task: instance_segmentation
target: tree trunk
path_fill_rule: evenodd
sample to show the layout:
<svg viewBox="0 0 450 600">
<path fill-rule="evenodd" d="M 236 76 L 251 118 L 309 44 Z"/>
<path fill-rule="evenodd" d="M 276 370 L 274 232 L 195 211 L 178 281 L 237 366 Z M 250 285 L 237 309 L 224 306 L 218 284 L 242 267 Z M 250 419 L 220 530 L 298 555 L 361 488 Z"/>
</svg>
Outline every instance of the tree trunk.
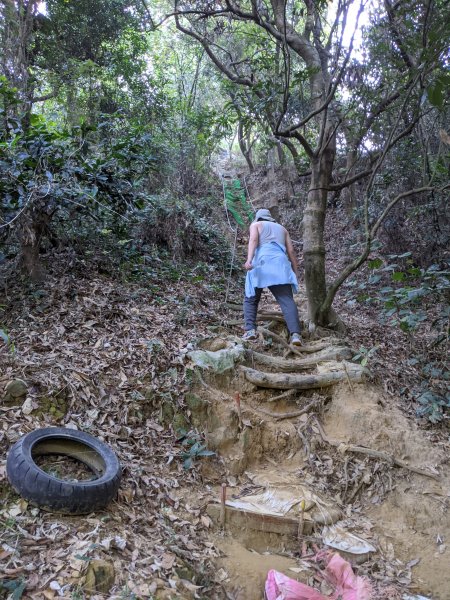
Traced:
<svg viewBox="0 0 450 600">
<path fill-rule="evenodd" d="M 342 197 L 346 212 L 349 218 L 352 217 L 354 210 L 356 206 L 356 184 L 352 184 L 342 190 Z M 354 168 L 356 163 L 357 157 L 357 151 L 353 148 L 347 153 L 346 160 L 346 178 L 350 178 L 354 173 Z"/>
<path fill-rule="evenodd" d="M 244 131 L 244 127 L 241 121 L 239 121 L 238 128 L 238 141 L 240 149 L 247 163 L 250 173 L 254 173 L 254 166 L 252 158 L 251 146 L 250 139 L 250 134 L 248 131 L 245 135 Z"/>
<path fill-rule="evenodd" d="M 45 277 L 45 271 L 40 260 L 39 253 L 41 241 L 48 227 L 51 216 L 41 208 L 36 208 L 23 217 L 21 224 L 20 238 L 21 242 L 21 261 L 23 267 L 33 282 L 38 283 L 42 281 Z"/>
<path fill-rule="evenodd" d="M 308 313 L 310 320 L 316 324 L 324 326 L 328 325 L 328 315 L 321 315 L 326 318 L 319 319 L 320 308 L 326 297 L 325 260 L 324 228 L 327 198 L 327 187 L 330 180 L 333 166 L 334 152 L 327 150 L 321 156 L 312 160 L 312 169 L 311 182 L 303 218 L 303 248 L 305 284 L 308 303 Z"/>
</svg>

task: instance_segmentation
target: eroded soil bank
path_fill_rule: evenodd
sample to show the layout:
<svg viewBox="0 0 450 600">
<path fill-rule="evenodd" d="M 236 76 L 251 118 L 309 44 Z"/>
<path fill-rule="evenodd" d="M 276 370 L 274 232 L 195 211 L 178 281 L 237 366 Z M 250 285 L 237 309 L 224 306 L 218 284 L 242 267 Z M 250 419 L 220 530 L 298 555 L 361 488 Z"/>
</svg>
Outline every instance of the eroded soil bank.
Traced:
<svg viewBox="0 0 450 600">
<path fill-rule="evenodd" d="M 344 340 L 309 340 L 309 351 L 283 356 L 288 349 L 275 338 L 263 337 L 233 367 L 215 376 L 210 370 L 196 369 L 203 381 L 194 377 L 185 358 L 189 341 L 207 336 L 205 323 L 214 325 L 214 336 L 194 347 L 208 347 L 212 352 L 241 342 L 230 334 L 231 327 L 220 328 L 213 293 L 207 304 L 197 303 L 187 324 L 185 295 L 195 299 L 195 287 L 181 283 L 163 303 L 138 286 L 120 288 L 101 279 L 52 280 L 41 296 L 15 294 L 8 308 L 8 331 L 15 344 L 15 352 L 4 349 L 0 392 L 13 380 L 25 381 L 24 396 L 0 403 L 1 572 L 5 581 L 24 586 L 23 599 L 86 598 L 88 571 L 96 561 L 106 561 L 115 579 L 108 593 L 96 597 L 109 599 L 162 598 L 261 599 L 267 571 L 272 567 L 323 590 L 310 557 L 323 547 L 323 519 L 339 519 L 343 530 L 359 535 L 377 550 L 354 569 L 372 580 L 377 600 L 401 598 L 406 591 L 438 600 L 449 599 L 448 582 L 449 497 L 448 444 L 419 429 L 395 407 L 395 398 L 385 396 L 375 384 L 355 382 L 346 353 L 335 352 L 332 360 L 326 349 L 345 346 Z M 118 498 L 105 511 L 75 518 L 47 513 L 22 501 L 7 483 L 4 466 L 7 450 L 20 436 L 39 427 L 64 426 L 91 432 L 115 448 L 124 469 Z M 224 529 L 209 506 L 220 506 L 222 483 L 227 485 L 227 500 L 245 502 L 265 489 L 266 481 L 304 494 L 303 526 L 299 528 L 299 505 L 291 507 L 292 514 L 260 527 L 261 519 L 234 522 L 228 513 Z M 241 363 L 256 372 L 310 378 L 340 374 L 340 383 L 323 388 L 286 390 L 256 386 L 246 378 L 256 374 L 239 370 Z M 184 427 L 188 439 L 194 440 L 193 424 L 205 433 L 208 447 L 217 453 L 212 457 L 194 457 L 193 469 L 183 470 L 184 447 L 179 433 Z M 385 459 L 351 452 L 349 443 L 387 452 L 405 463 L 439 475 L 437 480 L 388 463 Z M 260 364 L 257 353 L 278 361 L 277 365 Z M 284 335 L 279 320 L 275 320 L 277 334 Z M 240 412 L 235 401 L 239 392 Z"/>
<path fill-rule="evenodd" d="M 435 600 L 450 600 L 449 539 L 450 470 L 447 463 L 448 445 L 435 441 L 401 413 L 379 387 L 367 381 L 359 383 L 348 377 L 336 385 L 313 389 L 294 389 L 287 391 L 249 383 L 246 370 L 237 363 L 234 368 L 215 375 L 212 368 L 203 369 L 190 400 L 193 419 L 204 432 L 210 448 L 220 456 L 224 471 L 209 473 L 204 465 L 204 481 L 209 484 L 212 501 L 207 510 L 215 524 L 213 539 L 222 556 L 217 562 L 218 576 L 233 599 L 261 600 L 268 569 L 276 569 L 325 593 L 328 589 L 319 581 L 312 556 L 327 546 L 324 542 L 324 524 L 338 523 L 341 532 L 357 534 L 375 550 L 362 555 L 343 552 L 358 574 L 367 576 L 372 583 L 376 599 L 403 598 L 405 594 L 420 594 Z M 261 509 L 247 506 L 249 501 L 258 501 L 260 493 L 285 494 L 288 488 L 311 502 L 312 508 L 303 506 L 301 531 L 293 524 L 299 517 L 298 508 L 292 508 L 283 518 L 255 515 Z M 257 343 L 243 352 L 244 364 L 272 376 L 282 364 L 260 366 L 255 358 L 258 352 L 282 359 L 284 347 L 262 335 Z M 351 365 L 341 361 L 319 361 L 307 371 L 302 367 L 295 371 L 303 377 L 342 370 L 348 373 Z M 203 349 L 216 354 L 238 347 L 241 341 L 224 333 L 202 344 Z M 308 344 L 307 351 L 287 358 L 294 372 L 293 362 L 323 356 L 323 342 L 316 340 Z M 221 505 L 221 484 L 226 484 L 226 506 Z M 330 347 L 343 345 L 342 341 L 330 339 L 326 342 Z"/>
</svg>

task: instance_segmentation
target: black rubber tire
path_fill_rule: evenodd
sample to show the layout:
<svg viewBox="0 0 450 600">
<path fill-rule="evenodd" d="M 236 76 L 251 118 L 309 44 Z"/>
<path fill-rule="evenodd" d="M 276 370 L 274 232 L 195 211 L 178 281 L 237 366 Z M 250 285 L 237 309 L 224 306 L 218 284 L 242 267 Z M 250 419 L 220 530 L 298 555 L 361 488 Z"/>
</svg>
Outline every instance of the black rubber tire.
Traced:
<svg viewBox="0 0 450 600">
<path fill-rule="evenodd" d="M 96 438 L 84 432 L 65 428 L 51 427 L 36 430 L 25 435 L 12 446 L 8 452 L 6 468 L 8 479 L 14 489 L 25 499 L 43 509 L 66 514 L 85 514 L 103 509 L 117 494 L 121 476 L 121 466 L 116 456 L 111 448 Z M 50 454 L 58 454 L 74 458 L 85 464 L 97 475 L 97 479 L 75 482 L 59 479 L 43 471 L 34 461 L 34 457 Z"/>
</svg>

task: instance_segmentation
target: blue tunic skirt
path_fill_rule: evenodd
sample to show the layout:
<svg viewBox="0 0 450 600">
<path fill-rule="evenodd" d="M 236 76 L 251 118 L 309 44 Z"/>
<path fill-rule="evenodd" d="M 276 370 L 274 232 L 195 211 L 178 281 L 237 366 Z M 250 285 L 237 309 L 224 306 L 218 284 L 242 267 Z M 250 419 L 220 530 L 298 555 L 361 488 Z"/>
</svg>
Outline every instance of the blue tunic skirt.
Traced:
<svg viewBox="0 0 450 600">
<path fill-rule="evenodd" d="M 245 296 L 250 297 L 255 296 L 255 288 L 264 288 L 274 285 L 291 284 L 294 293 L 298 291 L 298 284 L 297 279 L 287 255 L 285 246 L 274 242 L 264 244 L 257 248 L 252 262 L 253 268 L 247 272 L 245 284 Z"/>
</svg>

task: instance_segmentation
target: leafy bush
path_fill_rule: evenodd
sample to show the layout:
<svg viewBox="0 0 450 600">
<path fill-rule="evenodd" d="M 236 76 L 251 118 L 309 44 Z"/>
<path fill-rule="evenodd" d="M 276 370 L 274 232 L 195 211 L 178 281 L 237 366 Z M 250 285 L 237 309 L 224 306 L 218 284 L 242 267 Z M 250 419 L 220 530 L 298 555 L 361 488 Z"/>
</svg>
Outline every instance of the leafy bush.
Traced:
<svg viewBox="0 0 450 600">
<path fill-rule="evenodd" d="M 224 237 L 213 213 L 214 203 L 212 199 L 179 199 L 162 195 L 149 197 L 147 207 L 138 214 L 139 222 L 137 237 L 143 245 L 149 246 L 154 245 L 168 249 L 173 259 L 181 259 L 192 258 L 201 259 L 208 263 L 213 261 L 221 263 L 228 260 L 230 252 L 229 243 Z"/>
<path fill-rule="evenodd" d="M 422 382 L 412 390 L 412 396 L 420 403 L 416 413 L 434 423 L 448 419 L 450 415 L 450 396 L 448 390 L 450 375 L 449 365 L 436 359 L 440 350 L 449 339 L 450 331 L 450 307 L 448 301 L 450 294 L 450 264 L 444 262 L 423 268 L 417 267 L 411 257 L 411 252 L 398 255 L 389 255 L 386 260 L 378 258 L 368 261 L 369 273 L 365 281 L 347 281 L 349 303 L 361 302 L 369 303 L 381 308 L 380 320 L 385 326 L 398 327 L 411 339 L 420 332 L 428 341 L 427 347 L 414 351 L 414 346 L 410 346 L 413 354 L 408 361 L 408 365 L 416 367 Z M 374 349 L 369 351 L 363 346 L 354 359 L 365 363 Z"/>
</svg>

